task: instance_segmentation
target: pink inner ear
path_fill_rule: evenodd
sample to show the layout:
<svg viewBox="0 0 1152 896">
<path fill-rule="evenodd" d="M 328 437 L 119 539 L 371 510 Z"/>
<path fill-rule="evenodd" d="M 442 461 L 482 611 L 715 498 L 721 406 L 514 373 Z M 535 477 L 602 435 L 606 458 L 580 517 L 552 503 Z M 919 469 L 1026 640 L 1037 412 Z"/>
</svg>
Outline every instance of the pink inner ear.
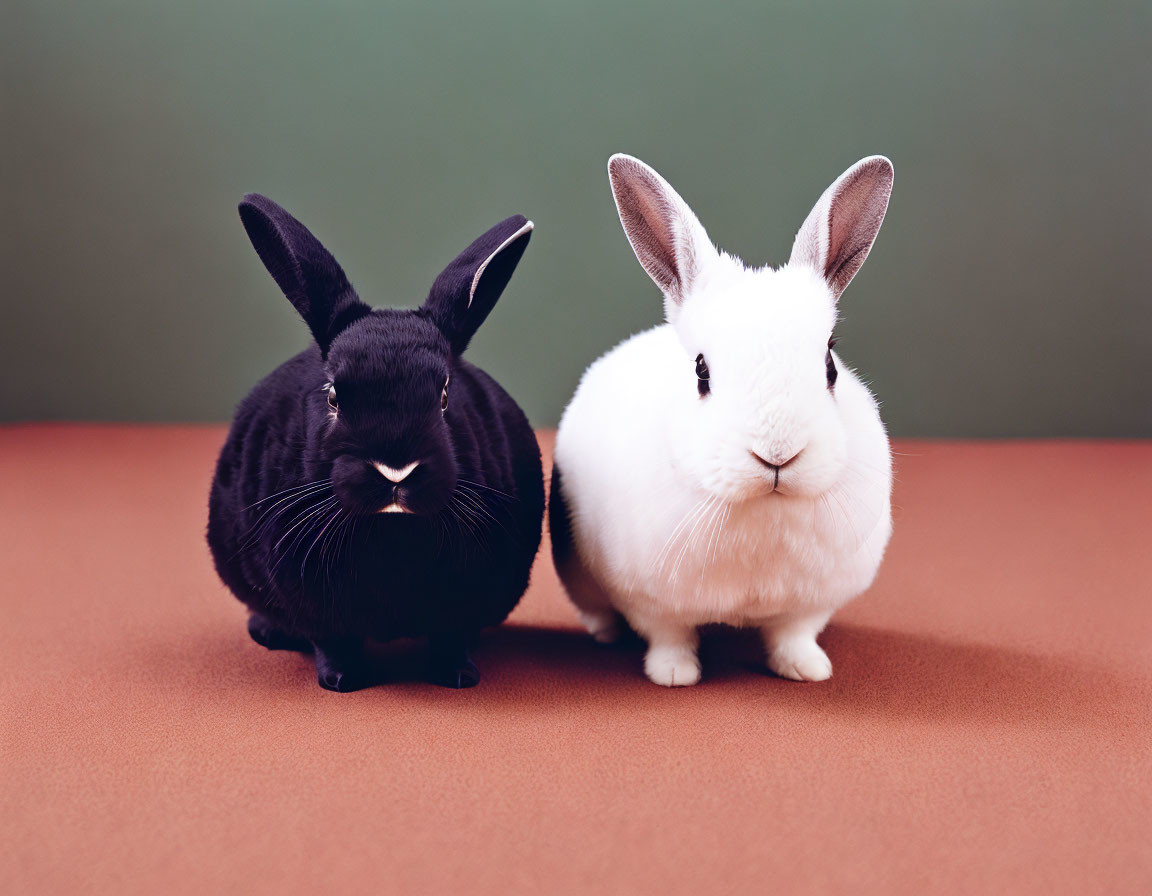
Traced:
<svg viewBox="0 0 1152 896">
<path fill-rule="evenodd" d="M 865 261 L 884 218 L 891 190 L 891 174 L 887 164 L 877 162 L 857 169 L 832 197 L 828 215 L 828 255 L 824 271 L 825 278 L 837 298 L 842 293 Z"/>
<path fill-rule="evenodd" d="M 628 238 L 640 263 L 661 289 L 676 296 L 682 283 L 692 272 L 680 269 L 680 261 L 676 253 L 676 234 L 671 221 L 678 212 L 663 195 L 662 185 L 645 169 L 623 162 L 614 169 L 613 186 L 618 210 Z"/>
</svg>

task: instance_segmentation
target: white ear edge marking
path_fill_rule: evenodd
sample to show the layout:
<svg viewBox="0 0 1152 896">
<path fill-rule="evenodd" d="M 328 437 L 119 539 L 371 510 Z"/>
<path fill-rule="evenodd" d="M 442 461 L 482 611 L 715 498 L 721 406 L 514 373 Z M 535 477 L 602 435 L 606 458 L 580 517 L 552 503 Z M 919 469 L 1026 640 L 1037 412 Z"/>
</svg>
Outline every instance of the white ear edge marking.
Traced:
<svg viewBox="0 0 1152 896">
<path fill-rule="evenodd" d="M 525 234 L 533 230 L 535 224 L 531 221 L 527 221 L 523 226 L 503 242 L 480 266 L 475 273 L 470 289 L 468 303 L 468 308 L 471 305 L 476 289 L 485 270 L 491 261 L 509 246 L 513 242 Z"/>
</svg>

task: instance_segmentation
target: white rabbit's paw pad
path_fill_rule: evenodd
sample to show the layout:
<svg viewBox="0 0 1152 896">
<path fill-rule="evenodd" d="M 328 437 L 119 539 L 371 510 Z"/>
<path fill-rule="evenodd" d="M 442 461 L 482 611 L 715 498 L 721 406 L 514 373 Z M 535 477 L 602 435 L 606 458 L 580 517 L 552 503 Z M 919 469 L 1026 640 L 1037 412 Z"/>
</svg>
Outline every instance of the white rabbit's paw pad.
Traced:
<svg viewBox="0 0 1152 896">
<path fill-rule="evenodd" d="M 825 652 L 812 639 L 799 639 L 792 641 L 786 641 L 778 645 L 768 655 L 768 666 L 776 675 L 793 680 L 813 682 L 828 680 L 832 675 L 832 664 Z"/>
<path fill-rule="evenodd" d="M 668 687 L 690 686 L 699 682 L 701 675 L 701 667 L 695 652 L 685 647 L 655 647 L 648 650 L 645 660 L 645 671 L 647 676 L 653 683 Z"/>
</svg>

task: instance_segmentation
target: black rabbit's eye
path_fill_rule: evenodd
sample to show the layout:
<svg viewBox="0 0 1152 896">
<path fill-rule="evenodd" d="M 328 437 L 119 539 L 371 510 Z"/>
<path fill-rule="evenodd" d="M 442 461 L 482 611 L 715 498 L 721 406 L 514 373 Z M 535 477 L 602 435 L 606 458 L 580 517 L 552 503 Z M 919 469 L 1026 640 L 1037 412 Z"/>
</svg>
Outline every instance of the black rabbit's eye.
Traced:
<svg viewBox="0 0 1152 896">
<path fill-rule="evenodd" d="M 327 388 L 327 401 L 328 405 L 333 411 L 337 411 L 339 407 L 334 386 L 330 384 Z"/>
<path fill-rule="evenodd" d="M 448 404 L 448 385 L 450 378 L 446 378 L 442 391 L 441 400 L 441 407 L 442 411 L 446 411 Z"/>
<path fill-rule="evenodd" d="M 833 391 L 837 379 L 838 373 L 837 368 L 832 353 L 832 349 L 836 344 L 838 340 L 834 338 L 829 340 L 825 363 L 826 367 L 827 387 L 829 391 Z"/>
<path fill-rule="evenodd" d="M 699 396 L 704 397 L 710 393 L 710 374 L 708 366 L 703 354 L 701 352 L 696 359 L 696 373 L 698 380 L 697 384 Z"/>
</svg>

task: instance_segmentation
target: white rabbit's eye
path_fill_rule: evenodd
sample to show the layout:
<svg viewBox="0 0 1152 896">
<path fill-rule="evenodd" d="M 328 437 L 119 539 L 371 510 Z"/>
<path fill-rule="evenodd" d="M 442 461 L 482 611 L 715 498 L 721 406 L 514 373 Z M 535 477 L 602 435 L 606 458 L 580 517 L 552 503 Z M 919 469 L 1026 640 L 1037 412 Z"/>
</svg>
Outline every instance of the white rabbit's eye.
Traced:
<svg viewBox="0 0 1152 896">
<path fill-rule="evenodd" d="M 448 385 L 451 378 L 447 376 L 442 390 L 441 401 L 441 407 L 442 411 L 446 411 L 448 404 Z"/>
<path fill-rule="evenodd" d="M 826 369 L 827 387 L 830 392 L 833 391 L 837 379 L 838 373 L 832 353 L 832 349 L 836 344 L 838 340 L 834 338 L 829 340 L 825 363 Z"/>
<path fill-rule="evenodd" d="M 702 398 L 710 393 L 710 374 L 708 366 L 703 354 L 701 352 L 696 359 L 696 371 L 698 392 Z"/>
<path fill-rule="evenodd" d="M 327 388 L 327 401 L 328 405 L 333 412 L 338 411 L 338 406 L 339 408 L 334 385 L 329 384 Z"/>
</svg>

